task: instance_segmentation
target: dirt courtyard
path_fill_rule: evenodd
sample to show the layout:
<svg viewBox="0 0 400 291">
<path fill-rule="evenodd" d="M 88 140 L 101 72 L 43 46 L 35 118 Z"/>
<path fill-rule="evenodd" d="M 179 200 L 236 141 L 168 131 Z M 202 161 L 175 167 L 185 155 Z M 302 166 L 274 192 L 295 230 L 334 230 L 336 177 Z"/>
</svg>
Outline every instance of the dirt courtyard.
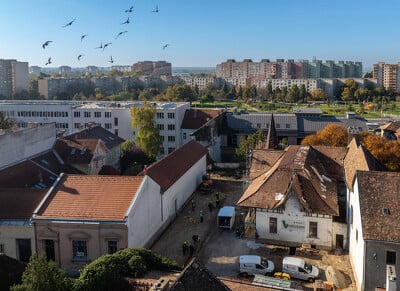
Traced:
<svg viewBox="0 0 400 291">
<path fill-rule="evenodd" d="M 165 231 L 157 242 L 152 247 L 153 251 L 176 261 L 182 268 L 187 264 L 191 257 L 189 249 L 183 254 L 182 244 L 186 241 L 188 246 L 193 245 L 193 254 L 213 273 L 217 276 L 230 276 L 234 277 L 238 275 L 237 256 L 243 254 L 255 254 L 270 258 L 275 262 L 277 269 L 281 268 L 282 257 L 289 254 L 289 247 L 261 244 L 253 237 L 238 238 L 235 234 L 235 229 L 240 221 L 243 209 L 236 209 L 236 222 L 232 230 L 222 230 L 217 227 L 217 219 L 216 196 L 219 195 L 222 206 L 235 206 L 244 189 L 242 180 L 213 173 L 211 176 L 213 180 L 212 190 L 208 192 L 195 192 L 174 221 Z M 353 274 L 347 253 L 342 254 L 319 250 L 298 248 L 295 255 L 304 258 L 321 269 L 324 274 L 324 281 L 328 277 L 337 284 L 339 288 L 346 291 L 355 290 Z M 192 239 L 192 235 L 198 235 L 200 240 L 194 243 Z M 213 208 L 210 212 L 209 203 L 213 204 Z M 201 211 L 203 215 L 203 223 L 200 219 Z M 194 202 L 194 211 L 192 207 L 192 198 Z"/>
</svg>

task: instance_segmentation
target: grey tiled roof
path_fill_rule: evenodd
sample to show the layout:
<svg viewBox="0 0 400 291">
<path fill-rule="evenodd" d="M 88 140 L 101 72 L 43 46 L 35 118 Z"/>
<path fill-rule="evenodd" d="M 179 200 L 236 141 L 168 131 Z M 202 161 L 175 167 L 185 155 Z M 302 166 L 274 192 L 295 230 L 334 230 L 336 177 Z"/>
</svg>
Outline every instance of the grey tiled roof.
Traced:
<svg viewBox="0 0 400 291">
<path fill-rule="evenodd" d="M 360 127 L 362 131 L 367 131 L 366 120 L 359 118 L 350 119 L 343 117 L 325 116 L 321 116 L 321 118 L 310 118 L 306 117 L 302 118 L 299 118 L 298 123 L 298 129 L 299 133 L 305 133 L 307 134 L 314 133 L 323 129 L 327 125 L 331 123 L 336 123 L 341 124 L 347 128 L 351 126 L 354 127 Z"/>
<path fill-rule="evenodd" d="M 296 114 L 280 113 L 274 113 L 274 118 L 277 132 L 297 132 L 299 136 L 305 136 L 310 134 L 314 134 L 318 131 L 322 130 L 325 126 L 331 123 L 336 123 L 341 124 L 346 127 L 360 127 L 362 131 L 367 131 L 367 121 L 362 118 L 352 118 L 328 116 L 312 117 L 308 117 L 296 116 Z M 244 133 L 254 133 L 258 128 L 267 129 L 270 121 L 271 113 L 251 113 L 249 114 L 227 114 L 226 117 L 228 127 L 232 130 Z"/>
<path fill-rule="evenodd" d="M 271 113 L 253 113 L 249 114 L 227 114 L 226 116 L 228 127 L 233 130 L 236 130 L 244 132 L 249 132 L 256 131 L 260 128 L 264 129 L 268 129 L 271 118 Z M 278 131 L 285 130 L 297 130 L 297 119 L 295 114 L 276 114 L 275 112 L 274 117 L 277 132 Z"/>
</svg>

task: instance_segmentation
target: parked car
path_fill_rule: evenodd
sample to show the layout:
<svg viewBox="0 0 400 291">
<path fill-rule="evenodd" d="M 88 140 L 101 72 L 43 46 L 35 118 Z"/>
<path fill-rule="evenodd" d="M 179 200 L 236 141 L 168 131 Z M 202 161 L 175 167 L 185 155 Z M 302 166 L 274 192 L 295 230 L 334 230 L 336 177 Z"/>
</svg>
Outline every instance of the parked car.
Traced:
<svg viewBox="0 0 400 291">
<path fill-rule="evenodd" d="M 243 255 L 239 256 L 239 274 L 243 276 L 253 275 L 258 274 L 265 275 L 269 275 L 273 273 L 275 269 L 275 266 L 273 262 L 269 260 L 267 260 L 259 256 L 253 255 Z"/>
<path fill-rule="evenodd" d="M 320 273 L 318 268 L 308 263 L 303 259 L 302 258 L 285 256 L 283 259 L 282 264 L 282 272 L 289 274 L 292 278 L 295 278 L 308 281 L 309 282 L 313 282 L 316 280 L 315 279 L 319 278 Z"/>
</svg>

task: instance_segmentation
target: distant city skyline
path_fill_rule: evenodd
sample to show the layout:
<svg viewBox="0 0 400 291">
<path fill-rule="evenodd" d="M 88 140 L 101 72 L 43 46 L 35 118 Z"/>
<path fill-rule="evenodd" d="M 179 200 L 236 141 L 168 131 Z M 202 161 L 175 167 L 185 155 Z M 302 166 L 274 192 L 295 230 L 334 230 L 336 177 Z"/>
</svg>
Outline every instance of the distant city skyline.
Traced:
<svg viewBox="0 0 400 291">
<path fill-rule="evenodd" d="M 63 0 L 53 1 L 47 0 L 27 1 L 19 0 L 9 1 L 0 1 L 0 24 L 1 36 L 0 59 L 16 59 L 32 66 L 44 67 L 51 57 L 51 63 L 46 67 L 57 67 L 65 65 L 73 67 L 126 65 L 145 60 L 170 62 L 173 67 L 214 67 L 227 59 L 259 61 L 266 58 L 272 61 L 277 59 L 312 60 L 355 61 L 362 62 L 364 68 L 370 69 L 375 62 L 399 63 L 398 50 L 400 40 L 397 36 L 397 12 L 400 8 L 400 2 L 395 0 L 335 1 L 292 0 L 272 1 L 259 0 L 249 1 L 223 1 L 198 0 L 183 2 L 178 0 L 120 1 L 101 2 L 90 0 Z"/>
</svg>

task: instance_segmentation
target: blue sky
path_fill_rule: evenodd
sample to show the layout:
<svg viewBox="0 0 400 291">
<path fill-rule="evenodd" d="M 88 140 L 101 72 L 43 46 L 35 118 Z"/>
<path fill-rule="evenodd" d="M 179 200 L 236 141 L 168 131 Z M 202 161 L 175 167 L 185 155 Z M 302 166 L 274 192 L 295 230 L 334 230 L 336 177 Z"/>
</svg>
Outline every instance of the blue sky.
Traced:
<svg viewBox="0 0 400 291">
<path fill-rule="evenodd" d="M 396 0 L 241 0 L 139 0 L 135 1 L 123 0 L 0 0 L 0 58 L 17 60 L 44 67 L 48 57 L 52 58 L 52 66 L 68 65 L 73 67 L 98 66 L 110 66 L 111 55 L 115 65 L 126 65 L 145 60 L 164 60 L 171 63 L 173 67 L 213 67 L 229 59 L 241 60 L 248 58 L 257 61 L 266 58 L 273 60 L 278 58 L 291 59 L 349 60 L 363 62 L 364 69 L 378 62 L 397 63 L 400 44 L 398 16 L 400 1 Z M 104 49 L 94 49 L 102 43 L 113 43 Z M 48 40 L 52 41 L 44 50 L 41 45 Z M 124 12 L 131 6 L 135 6 L 132 13 Z M 61 27 L 76 18 L 71 26 Z M 130 17 L 130 24 L 120 24 Z M 80 37 L 84 34 L 88 34 L 81 43 Z M 152 12 L 158 5 L 159 13 Z M 117 33 L 128 31 L 117 38 Z M 164 50 L 164 44 L 171 44 Z M 76 59 L 82 53 L 81 60 Z"/>
</svg>

